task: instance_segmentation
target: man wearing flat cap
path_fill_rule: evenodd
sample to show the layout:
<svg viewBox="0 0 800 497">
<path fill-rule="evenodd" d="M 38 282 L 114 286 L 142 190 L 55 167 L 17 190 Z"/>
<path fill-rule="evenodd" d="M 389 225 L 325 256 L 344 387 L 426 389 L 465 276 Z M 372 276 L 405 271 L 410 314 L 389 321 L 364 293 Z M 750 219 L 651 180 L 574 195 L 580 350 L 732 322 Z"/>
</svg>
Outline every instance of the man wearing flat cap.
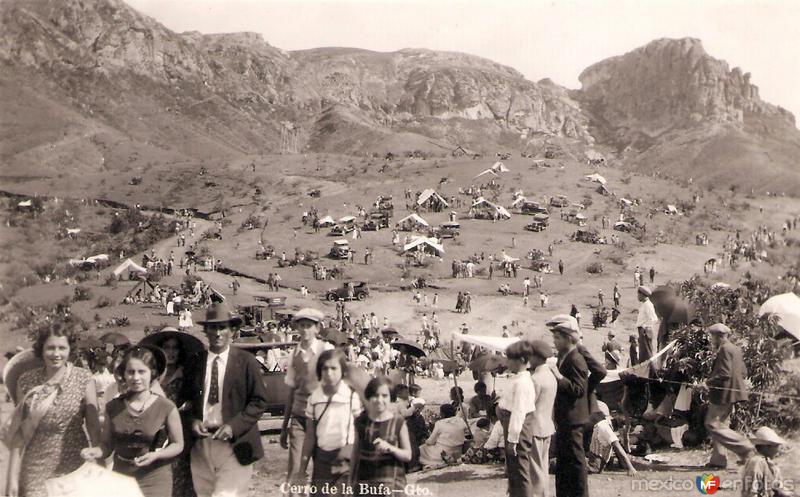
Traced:
<svg viewBox="0 0 800 497">
<path fill-rule="evenodd" d="M 291 482 L 294 477 L 305 477 L 299 474 L 307 420 L 305 415 L 308 399 L 311 393 L 318 385 L 316 370 L 317 359 L 322 352 L 334 348 L 330 343 L 317 339 L 322 327 L 324 315 L 321 311 L 311 308 L 302 308 L 292 318 L 292 326 L 300 336 L 300 342 L 290 355 L 285 382 L 290 388 L 284 412 L 284 416 L 280 439 L 281 447 L 289 450 L 287 482 Z"/>
<path fill-rule="evenodd" d="M 553 339 L 558 355 L 557 365 L 549 365 L 557 382 L 557 390 L 554 406 L 554 418 L 556 425 L 556 455 L 557 459 L 555 471 L 556 497 L 588 497 L 587 466 L 584 449 L 584 426 L 589 420 L 588 385 L 589 370 L 583 357 L 577 348 L 579 338 L 578 329 L 574 321 L 565 320 L 552 324 Z"/>
<path fill-rule="evenodd" d="M 235 327 L 241 324 L 241 319 L 235 315 L 224 304 L 218 303 L 210 306 L 203 321 L 199 321 L 209 342 L 208 350 L 200 353 L 191 361 L 185 384 L 185 397 L 191 401 L 191 430 L 196 440 L 191 453 L 191 466 L 194 489 L 199 497 L 223 496 L 247 496 L 254 462 L 262 458 L 264 454 L 257 423 L 267 407 L 267 395 L 260 372 L 261 368 L 252 354 L 231 346 Z"/>
<path fill-rule="evenodd" d="M 645 362 L 653 356 L 653 352 L 655 333 L 658 328 L 659 319 L 657 315 L 653 304 L 650 299 L 651 294 L 651 290 L 644 286 L 639 286 L 637 290 L 638 299 L 641 304 L 638 311 L 636 324 L 639 340 L 639 351 L 638 358 L 639 362 Z"/>
<path fill-rule="evenodd" d="M 727 458 L 724 448 L 736 453 L 741 463 L 745 461 L 754 448 L 750 442 L 741 434 L 730 428 L 730 418 L 734 403 L 749 400 L 745 378 L 747 374 L 741 349 L 728 340 L 730 330 L 725 324 L 717 323 L 706 329 L 711 347 L 716 353 L 710 376 L 706 382 L 709 392 L 709 404 L 704 423 L 712 442 L 712 452 L 708 466 L 715 468 L 727 468 Z"/>
</svg>

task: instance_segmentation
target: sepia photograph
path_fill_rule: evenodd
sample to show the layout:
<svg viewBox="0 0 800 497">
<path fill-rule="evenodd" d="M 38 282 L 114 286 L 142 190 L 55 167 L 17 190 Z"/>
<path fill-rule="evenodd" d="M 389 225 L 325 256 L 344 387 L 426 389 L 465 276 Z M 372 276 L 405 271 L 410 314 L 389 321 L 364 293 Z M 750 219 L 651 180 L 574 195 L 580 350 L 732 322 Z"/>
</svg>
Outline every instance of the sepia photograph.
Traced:
<svg viewBox="0 0 800 497">
<path fill-rule="evenodd" d="M 795 116 L 800 112 L 800 1 L 774 0 L 0 0 L 0 497 L 600 497 L 647 496 L 800 497 L 800 133 Z"/>
</svg>

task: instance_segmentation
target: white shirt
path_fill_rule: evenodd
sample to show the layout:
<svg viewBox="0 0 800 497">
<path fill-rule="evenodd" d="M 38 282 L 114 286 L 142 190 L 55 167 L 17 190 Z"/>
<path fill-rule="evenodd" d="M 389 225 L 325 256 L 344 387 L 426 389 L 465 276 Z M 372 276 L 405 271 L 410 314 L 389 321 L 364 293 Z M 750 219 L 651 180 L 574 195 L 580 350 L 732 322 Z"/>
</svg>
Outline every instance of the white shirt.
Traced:
<svg viewBox="0 0 800 497">
<path fill-rule="evenodd" d="M 329 407 L 325 411 L 328 397 L 324 392 L 320 384 L 309 396 L 305 414 L 308 418 L 316 420 L 317 424 L 316 431 L 318 447 L 324 450 L 332 450 L 340 448 L 355 441 L 355 426 L 354 418 L 360 414 L 362 410 L 360 396 L 354 393 L 343 380 L 332 398 Z"/>
<path fill-rule="evenodd" d="M 657 328 L 658 326 L 659 319 L 657 315 L 652 302 L 649 299 L 642 302 L 638 312 L 636 324 L 636 328 Z"/>
<path fill-rule="evenodd" d="M 503 433 L 502 424 L 498 420 L 493 426 L 489 436 L 485 443 L 484 442 L 483 448 L 488 450 L 503 447 Z"/>
<path fill-rule="evenodd" d="M 209 351 L 207 358 L 203 402 L 203 422 L 205 427 L 210 428 L 215 428 L 223 425 L 222 412 L 223 388 L 225 372 L 230 350 L 230 346 L 219 354 L 215 354 Z M 213 364 L 215 360 L 218 362 L 218 382 L 219 402 L 212 406 L 208 404 L 208 399 L 210 391 Z"/>
<path fill-rule="evenodd" d="M 527 414 L 535 411 L 536 396 L 533 381 L 529 372 L 526 370 L 515 374 L 510 378 L 511 384 L 510 395 L 501 397 L 499 403 L 500 408 L 511 412 L 508 428 L 507 442 L 511 443 L 518 443 L 521 430 Z"/>
</svg>

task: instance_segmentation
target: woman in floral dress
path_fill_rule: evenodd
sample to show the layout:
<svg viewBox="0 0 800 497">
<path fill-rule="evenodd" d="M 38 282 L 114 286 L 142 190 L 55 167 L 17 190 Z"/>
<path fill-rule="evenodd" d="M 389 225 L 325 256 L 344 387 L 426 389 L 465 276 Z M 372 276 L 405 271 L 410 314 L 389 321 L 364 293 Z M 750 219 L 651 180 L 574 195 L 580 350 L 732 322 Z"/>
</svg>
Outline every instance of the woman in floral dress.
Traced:
<svg viewBox="0 0 800 497">
<path fill-rule="evenodd" d="M 68 330 L 55 325 L 42 330 L 33 346 L 34 355 L 43 360 L 45 366 L 28 371 L 20 377 L 17 386 L 17 404 L 9 431 L 10 439 L 9 474 L 6 494 L 12 497 L 46 497 L 45 480 L 72 473 L 84 463 L 80 455 L 81 450 L 89 445 L 87 431 L 92 441 L 99 441 L 100 435 L 96 390 L 90 371 L 75 366 L 69 361 L 71 352 L 75 350 L 75 336 Z"/>
</svg>

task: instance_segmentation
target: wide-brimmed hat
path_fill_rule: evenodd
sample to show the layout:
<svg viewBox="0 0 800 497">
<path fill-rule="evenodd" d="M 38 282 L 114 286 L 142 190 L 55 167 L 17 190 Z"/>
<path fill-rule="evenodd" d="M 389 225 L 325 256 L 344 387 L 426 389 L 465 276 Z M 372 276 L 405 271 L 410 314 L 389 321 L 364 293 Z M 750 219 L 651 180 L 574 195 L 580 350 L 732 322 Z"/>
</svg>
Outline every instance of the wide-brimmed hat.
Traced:
<svg viewBox="0 0 800 497">
<path fill-rule="evenodd" d="M 206 347 L 200 339 L 188 333 L 179 331 L 169 327 L 167 327 L 159 331 L 146 336 L 139 341 L 138 345 L 152 345 L 161 348 L 165 342 L 173 338 L 178 341 L 184 353 L 184 357 L 190 357 L 203 351 Z"/>
<path fill-rule="evenodd" d="M 759 427 L 756 431 L 750 438 L 750 441 L 755 445 L 783 445 L 787 444 L 787 441 L 781 437 L 772 429 L 768 427 Z"/>
<path fill-rule="evenodd" d="M 242 319 L 228 308 L 228 306 L 223 303 L 214 303 L 207 308 L 204 320 L 197 321 L 199 325 L 228 323 L 233 326 L 237 326 L 242 323 Z"/>
<path fill-rule="evenodd" d="M 6 364 L 2 372 L 3 381 L 12 400 L 16 403 L 17 385 L 20 377 L 26 372 L 37 368 L 44 367 L 44 363 L 42 359 L 36 357 L 32 349 L 27 349 L 14 355 Z"/>
<path fill-rule="evenodd" d="M 151 381 L 157 381 L 158 378 L 161 377 L 166 369 L 167 361 L 164 351 L 158 346 L 150 344 L 140 344 L 142 343 L 128 349 L 123 357 L 123 360 L 118 365 L 115 371 L 115 376 L 122 378 L 124 375 L 124 368 L 127 358 L 131 354 L 138 349 L 146 349 L 152 353 L 156 362 L 155 367 L 156 370 Z"/>
</svg>

